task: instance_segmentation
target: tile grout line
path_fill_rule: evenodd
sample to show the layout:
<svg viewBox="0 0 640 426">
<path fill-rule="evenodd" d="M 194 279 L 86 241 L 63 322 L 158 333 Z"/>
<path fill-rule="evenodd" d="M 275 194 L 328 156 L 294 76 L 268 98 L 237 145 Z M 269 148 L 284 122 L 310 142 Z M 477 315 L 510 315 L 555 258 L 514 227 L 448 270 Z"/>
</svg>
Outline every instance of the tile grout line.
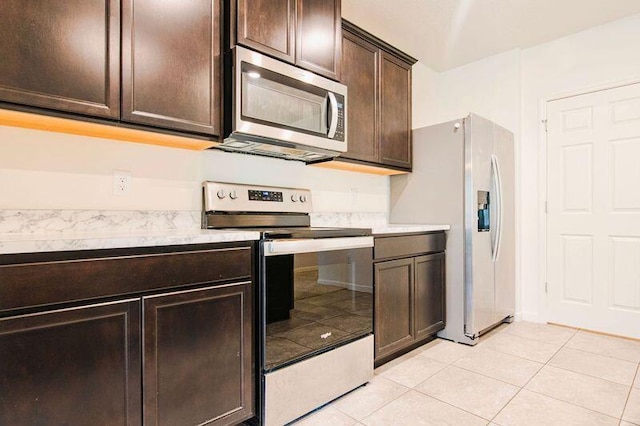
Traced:
<svg viewBox="0 0 640 426">
<path fill-rule="evenodd" d="M 521 390 L 524 390 L 531 380 L 533 380 L 545 366 L 556 368 L 571 372 L 577 374 L 581 374 L 585 376 L 598 379 L 612 383 L 620 385 L 622 384 L 605 379 L 593 376 L 586 374 L 580 373 L 570 370 L 552 365 L 548 364 L 558 352 L 564 348 L 574 349 L 566 346 L 569 342 L 577 333 L 581 329 L 577 329 L 570 339 L 567 340 L 554 354 L 546 363 L 544 363 L 542 368 L 531 377 L 514 396 L 498 413 L 491 421 L 495 423 L 495 419 L 514 398 L 519 394 Z M 527 391 L 568 404 L 597 414 L 606 416 L 610 418 L 618 420 L 619 425 L 622 421 L 622 418 L 628 402 L 628 399 L 633 388 L 633 383 L 632 381 L 625 405 L 623 409 L 623 412 L 619 418 L 585 407 L 566 401 L 538 392 L 526 388 Z M 638 365 L 636 375 L 640 373 L 640 365 Z M 586 351 L 580 351 L 589 354 L 593 354 L 593 353 Z M 610 357 L 611 358 L 618 360 L 618 358 Z"/>
<path fill-rule="evenodd" d="M 454 365 L 455 367 L 474 373 L 481 375 L 484 377 L 493 379 L 501 382 L 507 384 L 518 387 L 520 387 L 520 385 L 505 381 L 505 380 L 493 377 L 483 373 L 466 368 L 464 366 Z M 523 360 L 536 363 L 542 366 L 535 372 L 534 376 L 546 365 L 538 361 L 535 361 L 515 355 L 487 348 L 484 349 L 501 354 L 512 356 Z"/>
<path fill-rule="evenodd" d="M 419 394 L 428 397 L 462 411 L 483 420 L 488 420 L 485 418 L 420 391 L 416 387 L 443 371 L 449 367 L 454 367 L 491 379 L 516 387 L 517 391 L 487 424 L 494 423 L 496 418 L 539 373 L 547 365 L 554 368 L 557 368 L 577 374 L 584 374 L 552 365 L 548 364 L 557 354 L 561 350 L 566 347 L 580 352 L 602 356 L 607 356 L 566 346 L 577 334 L 580 329 L 570 328 L 575 331 L 571 335 L 553 354 L 547 361 L 543 363 L 516 355 L 489 348 L 485 348 L 488 350 L 512 356 L 531 362 L 535 362 L 542 365 L 531 378 L 522 386 L 515 385 L 512 383 L 455 365 L 455 363 L 466 356 L 461 357 L 452 362 L 445 362 L 425 355 L 425 357 L 432 361 L 441 362 L 447 366 L 428 377 L 414 387 L 409 387 L 392 379 L 382 376 L 384 378 L 407 389 L 396 397 L 381 406 L 366 416 L 362 420 L 358 420 L 336 407 L 335 409 L 356 421 L 357 424 L 362 424 L 368 418 L 413 390 Z M 595 414 L 601 415 L 617 420 L 620 425 L 624 413 L 618 418 L 584 407 L 546 395 L 541 393 L 526 389 L 528 391 L 579 408 L 586 410 Z M 514 336 L 522 338 L 532 342 L 553 344 L 546 342 L 528 338 L 514 333 L 505 333 Z M 406 361 L 419 355 L 428 349 L 425 349 L 402 361 L 399 365 Z M 585 376 L 607 381 L 611 383 L 620 384 L 609 380 L 585 374 Z M 633 387 L 633 381 L 632 381 L 625 405 L 625 409 Z M 494 335 L 502 334 L 508 331 L 508 327 L 504 329 L 499 331 Z M 638 365 L 636 375 L 640 374 L 640 365 Z M 609 357 L 618 360 L 632 362 L 614 357 Z"/>
<path fill-rule="evenodd" d="M 620 424 L 621 424 L 629 402 L 631 395 L 632 392 L 634 388 L 635 380 L 636 378 L 640 377 L 640 363 L 636 368 L 636 373 L 631 384 L 629 391 L 627 395 L 620 420 Z"/>
<path fill-rule="evenodd" d="M 574 337 L 577 332 L 577 330 L 564 344 L 560 346 L 560 347 L 548 361 L 542 365 L 542 367 L 533 375 L 527 381 L 516 393 L 498 412 L 491 420 L 490 423 L 495 423 L 499 425 L 495 420 L 504 410 L 525 388 L 539 373 L 551 360 L 561 349 L 565 347 L 568 342 Z"/>
<path fill-rule="evenodd" d="M 410 388 L 386 377 L 382 376 L 384 379 L 390 381 L 394 383 L 402 386 L 406 388 L 406 390 L 399 395 L 372 412 L 366 416 L 361 420 L 355 420 L 359 423 L 363 424 L 365 423 L 362 423 L 365 419 L 369 417 L 386 406 L 398 399 L 413 389 L 411 388 Z M 348 416 L 352 418 L 352 417 L 337 407 L 333 407 L 335 408 L 339 411 Z M 339 399 L 347 395 L 344 395 L 337 399 Z"/>
<path fill-rule="evenodd" d="M 414 387 L 408 387 L 389 378 L 384 377 L 386 379 L 406 387 L 407 391 L 403 392 L 402 394 L 390 401 L 385 404 L 368 415 L 363 419 L 357 422 L 362 423 L 366 419 L 382 409 L 393 402 L 405 395 L 411 391 L 414 391 L 423 396 L 433 399 L 437 401 L 445 404 L 453 408 L 464 412 L 478 418 L 483 420 L 487 420 L 487 419 L 478 415 L 439 399 L 433 396 L 424 393 L 416 389 L 416 387 L 443 371 L 449 367 L 454 367 L 453 363 L 449 363 L 436 360 L 435 361 L 441 362 L 446 365 L 446 367 L 433 374 L 418 384 Z M 489 419 L 487 425 L 492 422 Z M 429 358 L 430 361 L 435 359 Z M 410 359 L 414 357 L 408 358 Z M 338 410 L 340 409 L 336 407 Z"/>
<path fill-rule="evenodd" d="M 430 395 L 415 388 L 411 389 L 423 395 L 429 397 L 443 403 L 472 415 L 483 420 L 487 420 L 489 423 L 486 424 L 490 424 L 492 420 L 471 412 L 463 408 L 454 405 L 446 401 L 440 399 L 432 395 Z M 459 368 L 450 363 L 446 368 L 442 370 L 428 378 L 416 386 L 418 386 L 423 383 L 435 376 L 437 374 L 445 370 L 450 367 Z M 475 374 L 479 375 L 486 378 L 493 379 L 475 372 L 463 369 L 465 371 Z M 516 385 L 510 384 L 512 386 L 517 387 Z M 497 378 L 493 380 L 499 381 Z M 506 384 L 506 382 L 502 382 Z"/>
</svg>

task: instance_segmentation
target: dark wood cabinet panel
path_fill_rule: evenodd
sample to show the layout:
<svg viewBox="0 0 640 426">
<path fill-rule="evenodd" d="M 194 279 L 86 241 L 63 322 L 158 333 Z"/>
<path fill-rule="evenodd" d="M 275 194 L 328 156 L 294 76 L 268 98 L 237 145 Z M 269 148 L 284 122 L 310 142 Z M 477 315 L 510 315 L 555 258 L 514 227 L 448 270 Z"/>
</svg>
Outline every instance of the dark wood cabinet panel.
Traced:
<svg viewBox="0 0 640 426">
<path fill-rule="evenodd" d="M 5 425 L 137 425 L 141 425 L 141 410 L 140 301 L 134 300 L 0 319 L 0 424 Z"/>
<path fill-rule="evenodd" d="M 291 63 L 295 63 L 295 36 L 296 0 L 237 0 L 237 42 L 246 46 L 286 61 Z"/>
<path fill-rule="evenodd" d="M 55 262 L 50 262 L 45 259 L 19 264 L 0 265 L 0 288 L 2 292 L 0 299 L 0 312 L 75 301 L 79 301 L 172 288 L 203 283 L 250 278 L 252 274 L 252 262 L 253 250 L 248 246 L 233 248 L 221 248 L 165 253 L 155 253 L 143 256 L 108 256 L 85 259 L 73 259 Z M 136 271 L 133 279 L 131 271 Z"/>
<path fill-rule="evenodd" d="M 415 336 L 417 340 L 429 337 L 444 327 L 445 317 L 445 276 L 444 253 L 439 253 L 431 255 L 415 257 Z"/>
<path fill-rule="evenodd" d="M 341 60 L 341 0 L 233 0 L 236 8 L 235 14 L 236 42 L 258 51 L 296 65 L 329 78 L 338 79 Z"/>
<path fill-rule="evenodd" d="M 42 0 L 38 1 L 2 0 L 0 7 L 0 100 L 15 103 L 107 118 L 118 118 L 120 113 L 120 4 L 118 0 Z"/>
<path fill-rule="evenodd" d="M 341 82 L 348 87 L 348 106 L 347 110 L 348 136 L 348 151 L 340 156 L 346 158 L 365 161 L 374 163 L 379 161 L 378 127 L 376 123 L 378 119 L 378 84 L 377 80 L 378 72 L 379 52 L 378 48 L 357 36 L 345 31 L 343 35 L 343 48 Z"/>
<path fill-rule="evenodd" d="M 375 279 L 375 306 L 374 323 L 375 345 L 375 358 L 379 359 L 400 349 L 414 341 L 414 305 L 413 301 L 414 297 L 414 265 L 412 259 L 402 259 L 393 261 L 381 262 L 374 265 Z"/>
<path fill-rule="evenodd" d="M 144 422 L 149 425 L 235 424 L 251 417 L 254 412 L 254 385 L 252 349 L 252 310 L 250 282 L 149 297 L 143 298 L 144 314 Z"/>
<path fill-rule="evenodd" d="M 123 0 L 122 41 L 122 120 L 130 122 L 172 129 L 189 131 L 215 135 L 219 134 L 221 96 L 220 91 L 221 69 L 220 44 L 220 16 L 221 0 L 168 0 L 160 2 L 153 0 Z"/>
<path fill-rule="evenodd" d="M 306 69 L 333 79 L 337 80 L 340 74 L 342 37 L 341 24 L 341 0 L 297 0 L 296 49 L 296 64 Z"/>
<path fill-rule="evenodd" d="M 375 238 L 374 259 L 380 260 L 437 252 L 444 252 L 446 245 L 446 237 L 443 231 L 424 234 L 379 237 Z"/>
<path fill-rule="evenodd" d="M 435 232 L 424 234 L 385 236 L 376 236 L 374 242 L 375 297 L 374 314 L 375 361 L 378 366 L 420 345 L 445 327 L 445 232 Z M 426 251 L 433 254 L 423 255 Z"/>
<path fill-rule="evenodd" d="M 380 138 L 381 160 L 383 164 L 411 169 L 411 66 L 406 63 L 383 51 L 381 60 L 380 83 L 380 95 L 381 99 L 380 116 Z"/>
<path fill-rule="evenodd" d="M 348 87 L 348 151 L 339 157 L 348 161 L 384 167 L 388 169 L 407 171 L 411 169 L 411 68 L 416 60 L 398 50 L 347 21 L 343 21 L 343 48 L 341 82 Z"/>
</svg>

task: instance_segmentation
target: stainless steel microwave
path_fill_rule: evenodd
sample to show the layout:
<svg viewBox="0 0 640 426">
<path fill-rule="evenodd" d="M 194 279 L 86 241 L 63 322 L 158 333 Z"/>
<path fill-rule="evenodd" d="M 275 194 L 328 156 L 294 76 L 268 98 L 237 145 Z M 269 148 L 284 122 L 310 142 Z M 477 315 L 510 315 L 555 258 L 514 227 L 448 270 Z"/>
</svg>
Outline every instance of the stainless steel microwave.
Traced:
<svg viewBox="0 0 640 426">
<path fill-rule="evenodd" d="M 242 47 L 233 47 L 227 69 L 233 80 L 225 82 L 225 111 L 230 111 L 224 122 L 224 142 L 216 148 L 228 151 L 241 152 L 302 161 L 309 163 L 329 160 L 347 150 L 347 89 L 344 85 Z"/>
</svg>

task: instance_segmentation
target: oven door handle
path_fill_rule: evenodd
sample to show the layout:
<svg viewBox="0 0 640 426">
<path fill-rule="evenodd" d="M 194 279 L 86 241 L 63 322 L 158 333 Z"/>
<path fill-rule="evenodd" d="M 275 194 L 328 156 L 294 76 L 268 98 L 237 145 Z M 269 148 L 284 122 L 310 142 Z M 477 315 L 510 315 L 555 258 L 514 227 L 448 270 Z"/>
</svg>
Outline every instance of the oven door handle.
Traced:
<svg viewBox="0 0 640 426">
<path fill-rule="evenodd" d="M 264 244 L 264 256 L 271 256 L 329 251 L 355 249 L 362 248 L 373 247 L 373 237 L 369 236 L 363 237 L 328 238 L 316 239 L 287 239 L 266 241 Z"/>
</svg>

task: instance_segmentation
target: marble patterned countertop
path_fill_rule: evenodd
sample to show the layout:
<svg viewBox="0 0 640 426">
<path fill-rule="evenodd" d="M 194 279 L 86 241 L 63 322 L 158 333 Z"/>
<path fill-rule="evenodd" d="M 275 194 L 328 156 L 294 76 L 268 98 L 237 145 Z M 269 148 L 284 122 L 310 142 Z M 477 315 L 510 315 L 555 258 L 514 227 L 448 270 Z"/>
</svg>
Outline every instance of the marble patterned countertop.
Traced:
<svg viewBox="0 0 640 426">
<path fill-rule="evenodd" d="M 138 231 L 118 232 L 84 233 L 30 234 L 0 235 L 0 254 L 26 253 L 60 251 L 87 250 L 117 248 L 148 247 L 156 246 L 246 241 L 259 239 L 259 233 L 255 231 L 197 230 Z"/>
<path fill-rule="evenodd" d="M 200 230 L 200 211 L 81 211 L 59 210 L 0 210 L 0 254 L 5 254 L 122 248 L 247 241 L 260 239 L 257 231 L 232 230 Z M 371 228 L 374 235 L 423 232 L 449 230 L 449 225 L 409 224 L 389 224 L 386 213 L 343 213 L 311 213 L 311 225 L 315 227 L 346 227 Z"/>
</svg>

